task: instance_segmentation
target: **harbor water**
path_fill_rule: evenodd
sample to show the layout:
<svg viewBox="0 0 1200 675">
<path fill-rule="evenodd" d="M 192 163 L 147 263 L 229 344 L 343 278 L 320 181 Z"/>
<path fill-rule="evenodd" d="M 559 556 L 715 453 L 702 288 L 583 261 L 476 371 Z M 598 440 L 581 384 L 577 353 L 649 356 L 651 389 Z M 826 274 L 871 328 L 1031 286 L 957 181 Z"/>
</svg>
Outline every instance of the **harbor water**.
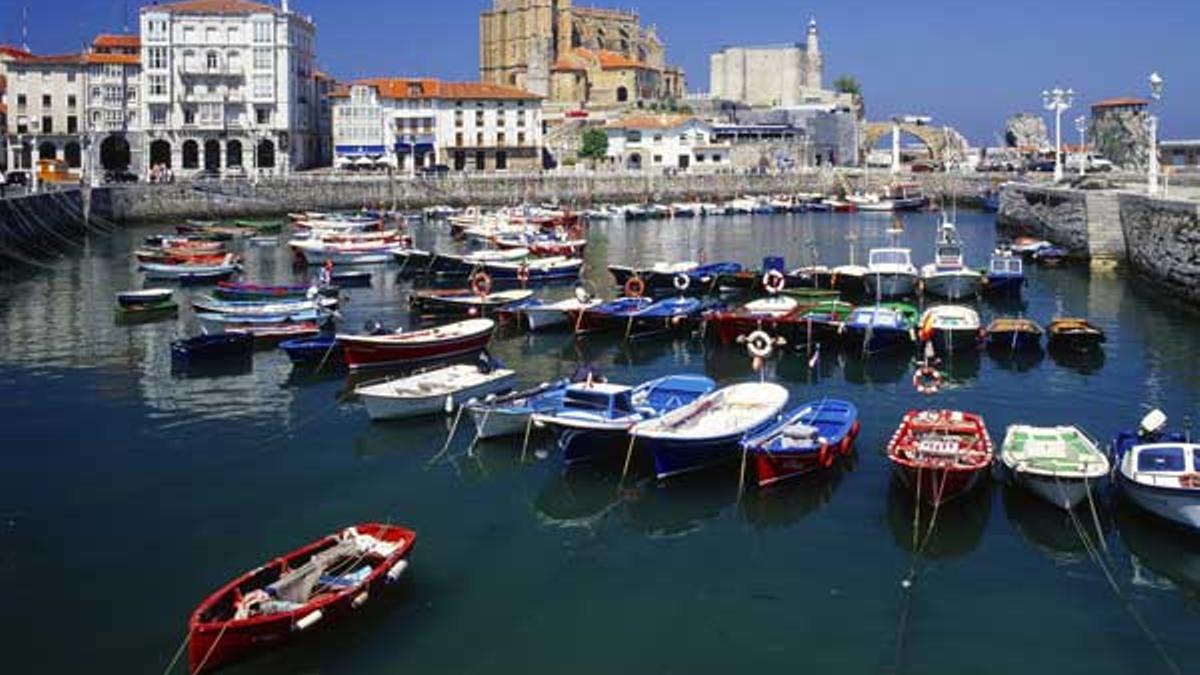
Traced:
<svg viewBox="0 0 1200 675">
<path fill-rule="evenodd" d="M 0 292 L 0 414 L 6 439 L 0 482 L 0 634 L 10 672 L 160 673 L 185 638 L 187 617 L 204 597 L 238 574 L 336 529 L 368 520 L 401 523 L 419 532 L 410 576 L 396 597 L 315 638 L 232 667 L 229 673 L 714 673 L 804 667 L 818 673 L 1043 673 L 1092 675 L 1197 672 L 1193 654 L 1200 618 L 1200 536 L 1163 524 L 1102 489 L 1095 515 L 1083 508 L 1074 519 L 995 479 L 940 510 L 933 522 L 894 482 L 883 449 L 905 410 L 930 406 L 980 412 L 998 445 L 1008 424 L 1078 424 L 1105 441 L 1158 406 L 1179 426 L 1195 413 L 1200 381 L 1198 316 L 1118 271 L 1031 267 L 1024 302 L 977 305 L 984 319 L 1018 313 L 1043 323 L 1057 315 L 1086 316 L 1109 335 L 1102 357 L 1005 359 L 982 352 L 958 353 L 946 365 L 947 387 L 931 399 L 915 393 L 911 355 L 868 357 L 827 351 L 811 369 L 808 354 L 788 352 L 767 361 L 764 376 L 789 388 L 793 403 L 833 396 L 856 403 L 863 428 L 854 457 L 827 475 L 738 496 L 738 465 L 659 484 L 644 472 L 619 484 L 619 468 L 565 472 L 549 438 L 535 436 L 524 454 L 519 437 L 473 445 L 468 423 L 442 453 L 451 420 L 445 416 L 373 425 L 337 369 L 294 368 L 281 352 L 259 352 L 248 369 L 198 375 L 172 372 L 168 343 L 200 330 L 189 308 L 167 321 L 126 327 L 113 322 L 113 293 L 144 285 L 130 252 L 155 228 L 133 228 L 84 242 L 77 253 L 37 270 L 8 271 Z M 801 214 L 593 224 L 587 253 L 589 278 L 611 295 L 605 265 L 705 258 L 758 266 L 764 254 L 784 255 L 789 265 L 865 263 L 867 249 L 890 243 L 888 216 Z M 704 373 L 724 384 L 757 378 L 743 349 L 682 337 L 639 341 L 503 331 L 492 349 L 528 385 L 570 375 L 585 362 L 616 382 L 637 382 L 669 373 Z M 351 333 L 372 319 L 407 328 L 408 281 L 381 265 L 370 288 L 350 289 L 340 326 Z M 247 280 L 267 283 L 302 283 L 281 237 L 279 246 L 245 248 Z M 999 235 L 991 215 L 962 212 L 957 220 L 971 266 L 984 267 Z M 913 213 L 899 238 L 919 265 L 931 261 L 938 216 Z M 452 249 L 445 226 L 416 226 L 417 246 Z M 1079 530 L 1093 533 L 1098 523 L 1104 544 L 1090 555 Z M 920 549 L 913 527 L 932 538 Z"/>
</svg>

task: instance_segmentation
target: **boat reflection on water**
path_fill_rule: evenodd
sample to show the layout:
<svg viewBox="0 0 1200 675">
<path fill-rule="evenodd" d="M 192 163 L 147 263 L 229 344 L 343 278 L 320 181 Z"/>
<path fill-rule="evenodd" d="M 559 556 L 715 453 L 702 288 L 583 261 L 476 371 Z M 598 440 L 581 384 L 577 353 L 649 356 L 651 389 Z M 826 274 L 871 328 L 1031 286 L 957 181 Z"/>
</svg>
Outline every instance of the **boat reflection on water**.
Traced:
<svg viewBox="0 0 1200 675">
<path fill-rule="evenodd" d="M 927 558 L 958 558 L 973 552 L 979 545 L 991 513 L 993 488 L 990 480 L 983 482 L 965 494 L 941 506 L 937 514 L 937 520 L 922 555 Z M 890 530 L 897 545 L 908 553 L 914 553 L 914 513 L 917 505 L 912 492 L 894 478 L 890 482 L 888 495 L 887 518 Z M 919 517 L 918 541 L 924 539 L 928 531 L 934 508 L 922 502 Z"/>
<path fill-rule="evenodd" d="M 1068 349 L 1050 348 L 1049 353 L 1052 359 L 1059 367 L 1077 372 L 1083 375 L 1096 374 L 1102 370 L 1106 362 L 1106 354 L 1103 348 L 1099 348 L 1080 351 Z"/>
<path fill-rule="evenodd" d="M 791 525 L 827 506 L 846 475 L 854 470 L 849 465 L 856 461 L 856 455 L 852 454 L 848 457 L 841 458 L 834 467 L 827 471 L 820 471 L 793 480 L 787 481 L 762 489 L 752 487 L 748 476 L 746 493 L 741 496 L 740 509 L 743 519 L 762 530 Z"/>
<path fill-rule="evenodd" d="M 1085 562 L 1088 557 L 1085 545 L 1081 539 L 1069 513 L 1012 484 L 1005 484 L 1002 488 L 1002 500 L 1006 516 L 1017 532 L 1032 545 L 1044 553 L 1057 564 L 1065 565 Z M 1094 519 L 1085 504 L 1076 511 L 1075 516 L 1093 542 L 1096 538 Z M 1100 527 L 1106 526 L 1102 519 Z"/>
<path fill-rule="evenodd" d="M 670 483 L 657 484 L 651 480 L 644 480 L 635 485 L 627 479 L 622 494 L 625 501 L 625 514 L 631 528 L 652 538 L 676 538 L 686 536 L 702 529 L 705 523 L 718 517 L 724 509 L 735 505 L 738 483 L 737 466 L 733 465 L 726 470 L 700 472 Z"/>
<path fill-rule="evenodd" d="M 942 372 L 948 384 L 963 385 L 979 378 L 982 359 L 982 349 L 972 348 L 941 355 L 936 367 Z"/>
<path fill-rule="evenodd" d="M 987 350 L 989 358 L 1002 370 L 1017 372 L 1028 372 L 1040 366 L 1045 359 L 1046 354 L 1043 348 L 1039 347 L 1035 349 L 1013 350 L 1005 346 L 998 346 L 990 345 Z"/>
<path fill-rule="evenodd" d="M 173 361 L 171 365 L 171 376 L 180 379 L 206 379 L 244 376 L 253 373 L 253 359 L 251 354 L 244 358 L 235 358 L 204 362 L 187 362 Z"/>
<path fill-rule="evenodd" d="M 667 357 L 667 362 L 676 366 L 683 367 L 698 363 L 701 359 L 701 344 L 686 337 L 678 337 L 674 339 L 665 339 L 630 341 L 621 341 L 613 358 L 614 363 L 630 367 L 659 363 L 662 358 Z"/>
<path fill-rule="evenodd" d="M 561 529 L 592 528 L 598 524 L 621 503 L 621 495 L 618 490 L 620 475 L 606 468 L 592 467 L 580 467 L 569 472 L 551 471 L 548 480 L 539 492 L 534 502 L 535 513 L 542 525 Z"/>
<path fill-rule="evenodd" d="M 847 382 L 855 384 L 894 384 L 910 376 L 913 366 L 912 351 L 907 349 L 865 356 L 851 351 L 843 351 L 844 376 Z"/>
<path fill-rule="evenodd" d="M 1195 532 L 1178 526 L 1151 515 L 1124 500 L 1119 500 L 1115 513 L 1115 520 L 1123 542 L 1132 555 L 1133 573 L 1132 581 L 1135 585 L 1163 588 L 1173 585 L 1186 591 L 1194 596 L 1200 597 L 1200 538 L 1195 536 Z M 1171 583 L 1163 583 L 1164 579 Z"/>
</svg>

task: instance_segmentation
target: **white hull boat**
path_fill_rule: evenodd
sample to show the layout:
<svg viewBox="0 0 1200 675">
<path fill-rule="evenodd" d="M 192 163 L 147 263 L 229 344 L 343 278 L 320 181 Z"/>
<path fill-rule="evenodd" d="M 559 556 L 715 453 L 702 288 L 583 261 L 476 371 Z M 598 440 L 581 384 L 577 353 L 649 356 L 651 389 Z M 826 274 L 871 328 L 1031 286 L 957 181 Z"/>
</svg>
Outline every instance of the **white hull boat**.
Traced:
<svg viewBox="0 0 1200 675">
<path fill-rule="evenodd" d="M 601 304 L 601 300 L 590 300 L 581 303 L 576 297 L 540 306 L 532 306 L 524 309 L 530 331 L 541 331 L 564 326 L 568 323 L 569 312 L 581 312 Z"/>
<path fill-rule="evenodd" d="M 410 418 L 452 411 L 472 399 L 510 390 L 516 377 L 515 371 L 503 368 L 492 369 L 486 372 L 476 365 L 453 365 L 448 367 L 382 383 L 364 385 L 355 390 L 355 394 L 362 400 L 372 421 Z"/>
<path fill-rule="evenodd" d="M 1078 428 L 1071 426 L 1041 428 L 1022 425 L 1015 425 L 1008 428 L 1000 456 L 1000 463 L 1016 484 L 1056 507 L 1068 510 L 1075 508 L 1087 499 L 1089 494 L 1109 473 L 1110 463 L 1094 441 Z"/>
</svg>

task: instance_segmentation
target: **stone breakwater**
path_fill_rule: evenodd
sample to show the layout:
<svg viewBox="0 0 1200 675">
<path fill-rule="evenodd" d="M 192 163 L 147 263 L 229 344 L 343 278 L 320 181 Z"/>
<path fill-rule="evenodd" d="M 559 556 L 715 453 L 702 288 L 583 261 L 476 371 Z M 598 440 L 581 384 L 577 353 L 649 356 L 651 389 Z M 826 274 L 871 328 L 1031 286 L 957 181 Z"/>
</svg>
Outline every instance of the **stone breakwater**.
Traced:
<svg viewBox="0 0 1200 675">
<path fill-rule="evenodd" d="M 82 236 L 88 231 L 109 232 L 107 225 L 97 221 L 89 222 L 85 217 L 85 196 L 77 190 L 16 197 L 0 200 L 0 258 L 20 263 L 37 264 L 64 256 L 78 250 Z"/>
<path fill-rule="evenodd" d="M 1018 185 L 1005 187 L 1001 197 L 999 223 L 1018 232 L 1044 238 L 1067 248 L 1074 257 L 1111 260 L 1129 265 L 1136 273 L 1187 300 L 1200 303 L 1200 204 L 1195 201 L 1157 198 L 1130 191 L 1101 190 L 1097 191 Z"/>
<path fill-rule="evenodd" d="M 207 183 L 145 184 L 102 188 L 94 191 L 94 212 L 116 222 L 149 222 L 188 218 L 217 219 L 248 216 L 282 214 L 290 211 L 377 208 L 417 209 L 438 204 L 500 206 L 528 203 L 557 203 L 580 209 L 600 203 L 719 201 L 739 196 L 817 192 L 829 193 L 846 184 L 859 185 L 859 178 L 840 178 L 827 171 L 803 174 L 765 175 L 702 175 L 652 176 L 632 175 L 460 176 L 429 178 L 339 177 L 324 175 L 298 175 L 280 181 Z M 925 174 L 915 178 L 932 198 L 951 193 L 965 204 L 973 203 L 991 182 L 986 176 L 949 179 L 942 176 Z M 875 178 L 871 184 L 878 186 L 881 179 Z"/>
</svg>

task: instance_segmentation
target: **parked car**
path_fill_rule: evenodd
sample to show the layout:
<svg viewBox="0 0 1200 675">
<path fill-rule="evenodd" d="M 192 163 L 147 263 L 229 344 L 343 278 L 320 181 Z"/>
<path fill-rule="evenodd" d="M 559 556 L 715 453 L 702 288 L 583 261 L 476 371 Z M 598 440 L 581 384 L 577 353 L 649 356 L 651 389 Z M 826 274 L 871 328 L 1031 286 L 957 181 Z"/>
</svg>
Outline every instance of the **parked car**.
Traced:
<svg viewBox="0 0 1200 675">
<path fill-rule="evenodd" d="M 9 185 L 20 185 L 24 186 L 29 184 L 29 175 L 27 171 L 18 170 L 14 170 L 8 172 L 5 176 L 5 182 Z"/>
<path fill-rule="evenodd" d="M 1054 172 L 1056 164 L 1055 160 L 1034 160 L 1029 163 L 1028 170 L 1034 172 Z"/>
<path fill-rule="evenodd" d="M 1094 154 L 1071 154 L 1067 158 L 1065 163 L 1067 170 L 1078 172 L 1082 162 L 1086 172 L 1106 172 L 1114 170 L 1114 164 L 1105 158 Z"/>
</svg>

